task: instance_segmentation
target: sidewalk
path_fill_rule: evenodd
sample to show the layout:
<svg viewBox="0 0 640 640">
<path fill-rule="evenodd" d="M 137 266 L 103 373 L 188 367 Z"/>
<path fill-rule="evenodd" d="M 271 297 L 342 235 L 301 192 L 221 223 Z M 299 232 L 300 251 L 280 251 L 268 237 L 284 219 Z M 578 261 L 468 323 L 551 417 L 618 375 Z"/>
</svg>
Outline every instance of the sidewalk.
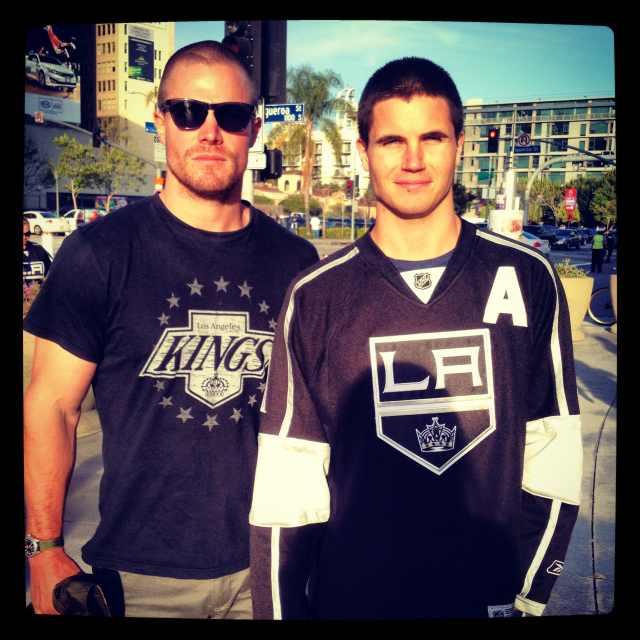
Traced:
<svg viewBox="0 0 640 640">
<path fill-rule="evenodd" d="M 614 604 L 615 512 L 617 373 L 617 334 L 586 319 L 580 327 L 586 336 L 584 341 L 573 343 L 582 420 L 584 454 L 583 475 L 583 502 L 562 573 L 558 580 L 544 615 L 551 616 L 602 614 L 610 612 Z M 98 492 L 102 469 L 101 456 L 102 432 L 78 438 L 76 466 L 70 485 L 65 515 L 64 533 L 66 551 L 86 572 L 91 570 L 81 560 L 80 549 L 93 533 L 98 523 Z M 29 602 L 29 567 L 25 558 L 26 576 L 26 601 Z M 608 281 L 597 286 L 608 286 Z"/>
</svg>

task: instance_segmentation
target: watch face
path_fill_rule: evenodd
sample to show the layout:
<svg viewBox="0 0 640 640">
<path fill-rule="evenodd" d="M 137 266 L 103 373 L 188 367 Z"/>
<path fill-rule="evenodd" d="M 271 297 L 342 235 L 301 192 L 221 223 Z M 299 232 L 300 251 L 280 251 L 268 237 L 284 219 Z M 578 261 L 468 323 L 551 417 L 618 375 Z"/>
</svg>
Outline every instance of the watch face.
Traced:
<svg viewBox="0 0 640 640">
<path fill-rule="evenodd" d="M 37 544 L 33 539 L 29 538 L 25 538 L 25 557 L 31 557 L 36 554 L 37 550 Z"/>
</svg>

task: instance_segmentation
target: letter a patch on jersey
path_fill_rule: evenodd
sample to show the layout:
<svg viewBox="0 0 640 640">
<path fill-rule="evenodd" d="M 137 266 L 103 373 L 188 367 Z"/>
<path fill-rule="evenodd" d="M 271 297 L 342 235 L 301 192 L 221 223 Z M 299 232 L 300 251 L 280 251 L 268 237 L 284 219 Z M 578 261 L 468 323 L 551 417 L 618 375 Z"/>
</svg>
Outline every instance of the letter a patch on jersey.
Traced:
<svg viewBox="0 0 640 640">
<path fill-rule="evenodd" d="M 489 329 L 471 330 L 370 338 L 370 347 L 377 435 L 388 444 L 436 474 L 441 474 L 495 430 L 495 406 Z"/>
</svg>

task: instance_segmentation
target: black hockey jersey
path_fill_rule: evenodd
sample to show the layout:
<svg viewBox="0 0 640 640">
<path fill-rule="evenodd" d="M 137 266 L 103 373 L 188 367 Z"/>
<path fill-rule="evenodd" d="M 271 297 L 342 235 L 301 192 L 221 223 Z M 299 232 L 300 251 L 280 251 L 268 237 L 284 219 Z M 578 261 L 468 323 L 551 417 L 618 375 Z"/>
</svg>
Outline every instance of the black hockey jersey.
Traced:
<svg viewBox="0 0 640 640">
<path fill-rule="evenodd" d="M 252 511 L 252 594 L 256 618 L 379 619 L 510 616 L 515 608 L 540 616 L 562 566 L 580 501 L 582 449 L 579 410 L 568 313 L 564 291 L 551 263 L 537 250 L 463 222 L 460 237 L 446 269 L 427 304 L 421 302 L 369 235 L 300 274 L 290 287 L 278 324 L 264 403 Z"/>
</svg>

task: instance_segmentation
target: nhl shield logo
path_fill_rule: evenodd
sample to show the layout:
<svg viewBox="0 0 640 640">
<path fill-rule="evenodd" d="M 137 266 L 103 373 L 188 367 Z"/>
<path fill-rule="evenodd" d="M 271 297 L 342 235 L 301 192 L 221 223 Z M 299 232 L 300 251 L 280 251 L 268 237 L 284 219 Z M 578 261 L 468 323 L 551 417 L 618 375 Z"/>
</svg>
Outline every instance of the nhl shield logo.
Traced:
<svg viewBox="0 0 640 640">
<path fill-rule="evenodd" d="M 379 438 L 419 464 L 439 475 L 479 444 L 495 430 L 495 405 L 491 359 L 490 336 L 488 329 L 472 330 L 370 338 L 370 353 L 372 369 L 377 434 Z"/>
<path fill-rule="evenodd" d="M 264 331 L 250 330 L 249 325 L 249 315 L 245 312 L 205 312 L 190 310 L 189 315 L 189 327 L 166 329 L 140 374 L 156 378 L 185 378 L 185 386 L 187 393 L 212 408 L 241 395 L 244 378 L 262 378 L 269 361 L 274 333 Z"/>
<path fill-rule="evenodd" d="M 419 273 L 415 274 L 414 279 L 414 285 L 417 289 L 424 290 L 429 288 L 432 283 L 430 274 L 428 272 L 424 273 Z"/>
</svg>

